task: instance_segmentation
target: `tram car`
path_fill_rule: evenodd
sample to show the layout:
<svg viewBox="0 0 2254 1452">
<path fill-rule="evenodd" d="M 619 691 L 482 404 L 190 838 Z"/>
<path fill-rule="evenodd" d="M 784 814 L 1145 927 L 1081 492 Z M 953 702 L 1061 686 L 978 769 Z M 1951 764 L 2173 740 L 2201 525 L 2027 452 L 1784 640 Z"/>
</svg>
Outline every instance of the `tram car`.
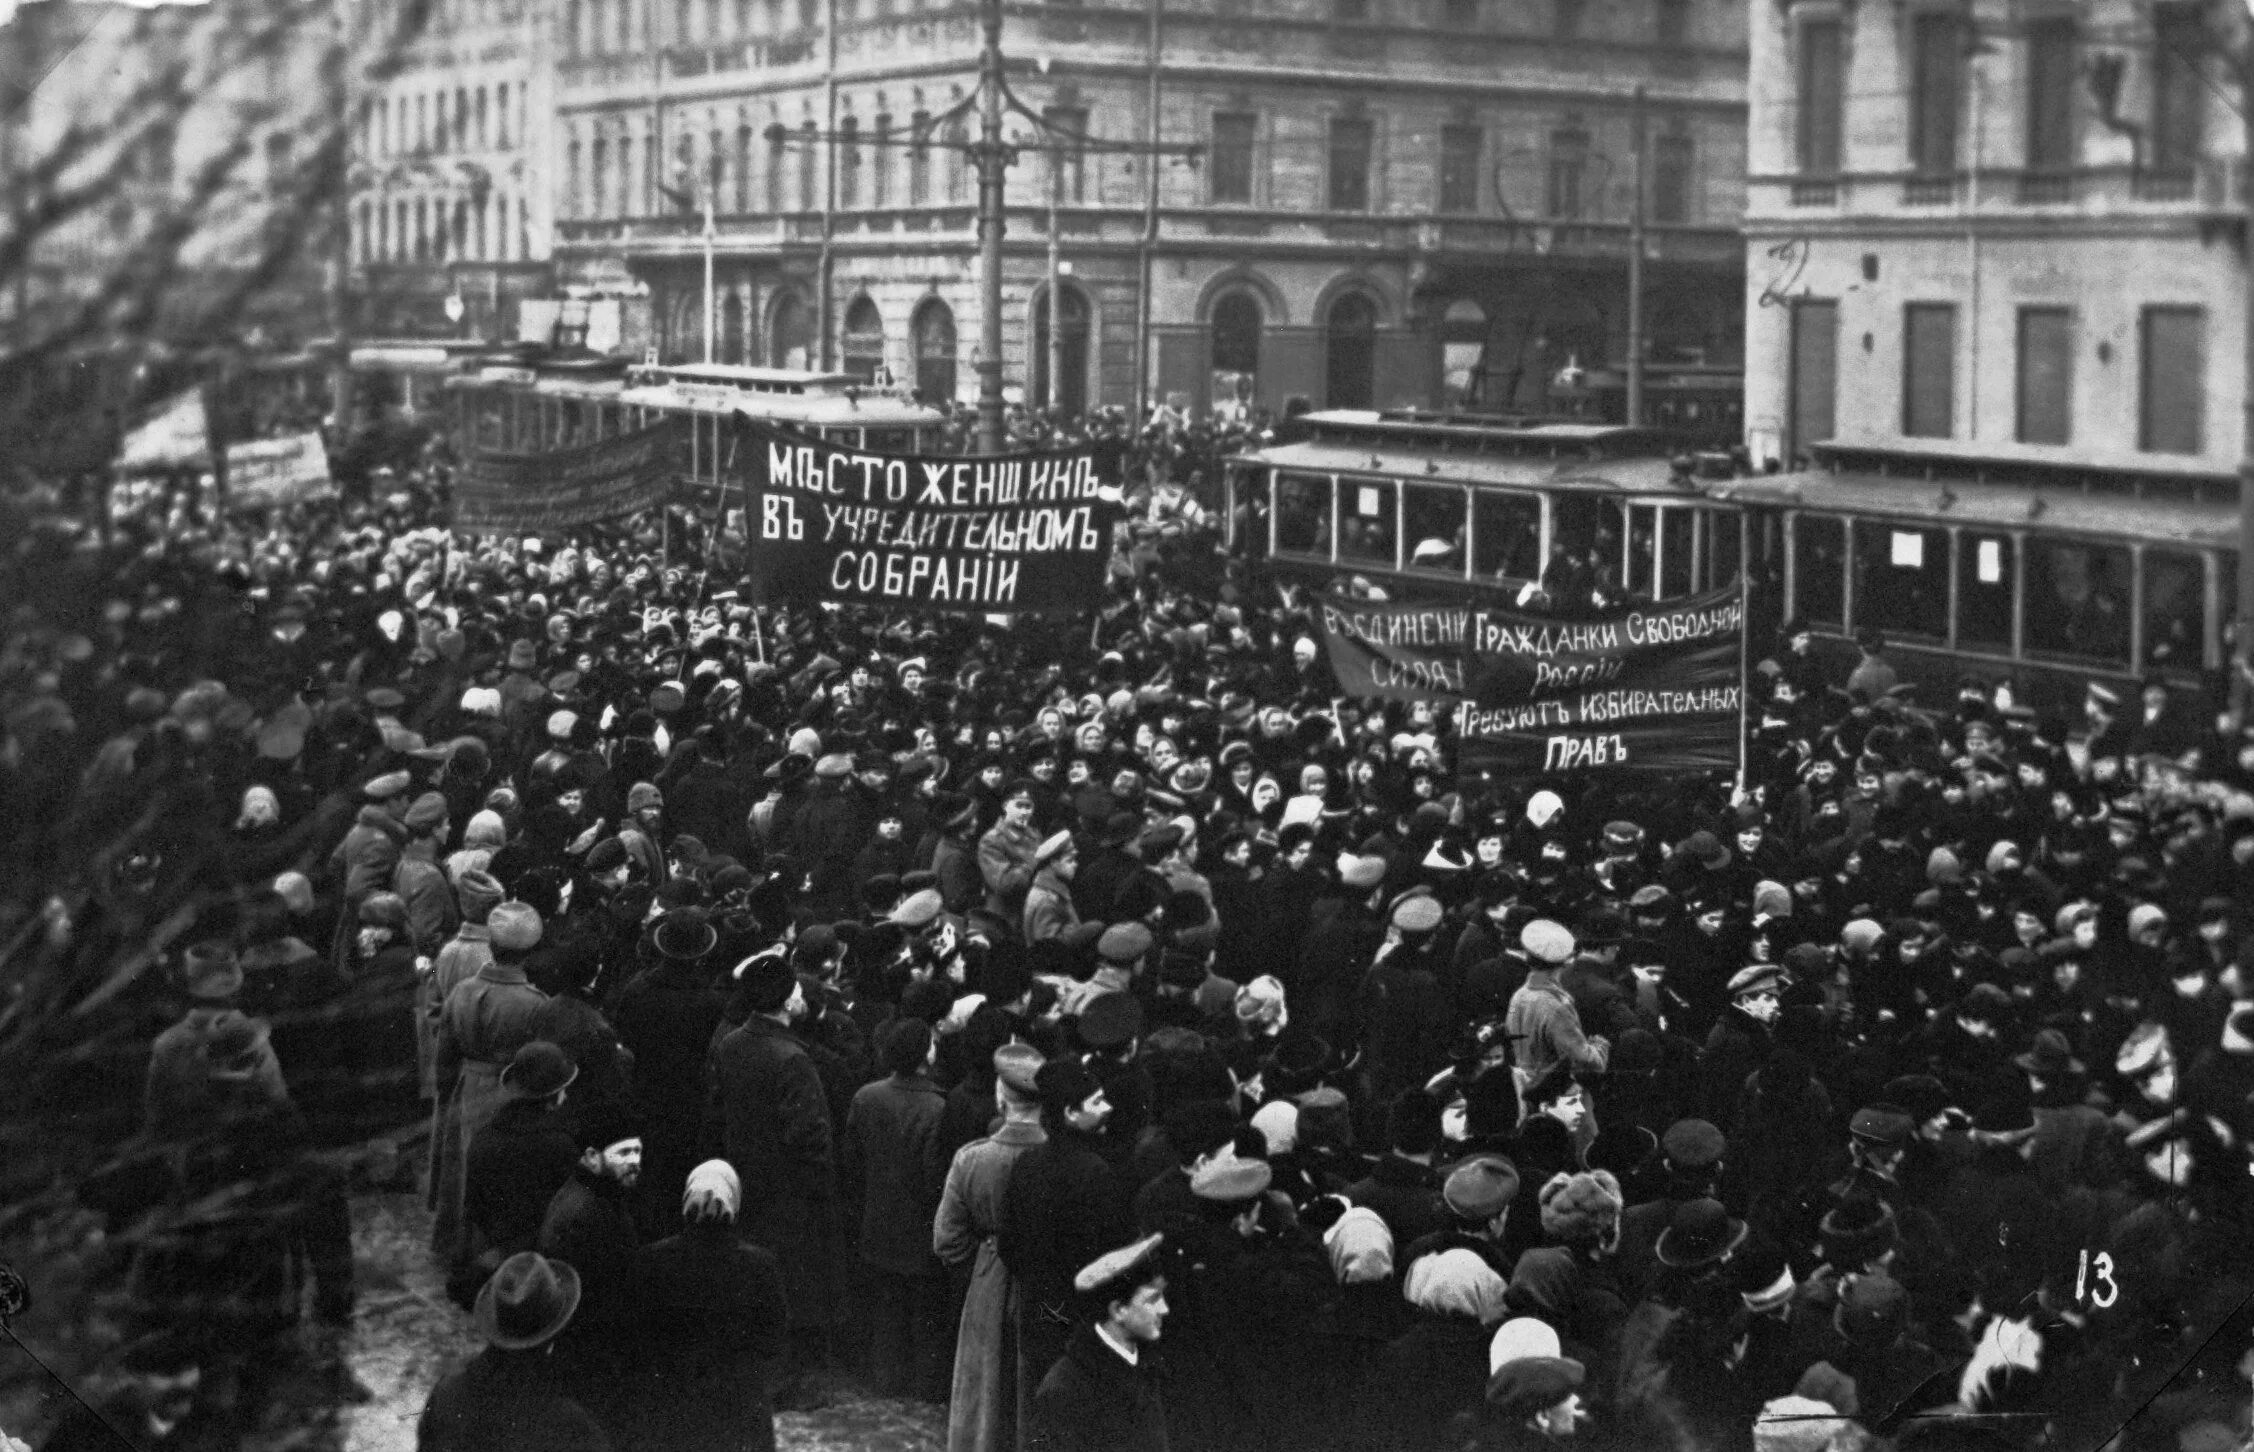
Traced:
<svg viewBox="0 0 2254 1452">
<path fill-rule="evenodd" d="M 1816 468 L 1789 474 L 1742 474 L 1720 453 L 1683 454 L 1673 435 L 1615 425 L 1529 420 L 1496 423 L 1353 410 L 1303 415 L 1295 439 L 1227 461 L 1230 545 L 1286 580 L 1401 598 L 1519 599 L 1563 569 L 1630 597 L 1666 600 L 1745 580 L 1754 651 L 1767 652 L 1780 625 L 1797 620 L 1846 674 L 1860 631 L 1879 631 L 1888 657 L 1928 704 L 1946 700 L 1962 677 L 2009 684 L 2021 705 L 2075 714 L 2089 682 L 2105 681 L 2128 695 L 2150 678 L 2197 699 L 2219 699 L 2232 637 L 2238 560 L 2235 481 L 2187 473 L 2028 463 L 1895 447 L 1816 446 Z"/>
<path fill-rule="evenodd" d="M 598 442 L 677 416 L 691 419 L 688 483 L 700 491 L 721 487 L 731 478 L 724 438 L 724 424 L 740 413 L 854 448 L 918 453 L 936 447 L 945 417 L 939 411 L 866 384 L 850 374 L 729 365 L 644 365 L 608 355 L 534 355 L 503 353 L 475 359 L 451 385 L 452 428 L 459 452 L 546 453 Z"/>
</svg>

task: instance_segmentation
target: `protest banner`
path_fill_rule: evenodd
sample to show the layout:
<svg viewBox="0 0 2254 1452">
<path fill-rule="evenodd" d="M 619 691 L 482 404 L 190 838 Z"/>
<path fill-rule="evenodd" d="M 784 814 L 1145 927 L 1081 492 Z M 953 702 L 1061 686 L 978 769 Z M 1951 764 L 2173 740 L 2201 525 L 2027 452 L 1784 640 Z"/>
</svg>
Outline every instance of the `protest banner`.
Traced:
<svg viewBox="0 0 2254 1452">
<path fill-rule="evenodd" d="M 750 534 L 750 584 L 762 603 L 861 603 L 989 614 L 1089 611 L 1101 603 L 1120 502 L 1121 447 L 1115 440 L 1074 449 L 977 458 L 908 455 L 850 448 L 739 417 L 737 465 L 744 476 Z"/>
<path fill-rule="evenodd" d="M 316 430 L 283 437 L 227 446 L 225 483 L 227 507 L 230 511 L 263 508 L 328 497 L 335 493 L 323 439 Z"/>
<path fill-rule="evenodd" d="M 686 440 L 685 420 L 673 418 L 640 430 L 579 447 L 531 455 L 478 451 L 470 456 L 455 482 L 453 528 L 462 533 L 546 534 L 659 507 L 667 498 L 679 473 Z"/>
<path fill-rule="evenodd" d="M 1477 610 L 1467 627 L 1467 699 L 1457 709 L 1459 768 L 1494 773 L 1616 769 L 1673 772 L 1736 768 L 1739 760 L 1743 702 L 1741 676 L 1745 612 L 1737 585 L 1703 594 L 1639 607 L 1588 620 L 1564 620 L 1504 610 Z"/>
<path fill-rule="evenodd" d="M 1317 604 L 1317 626 L 1344 696 L 1451 702 L 1467 699 L 1467 648 L 1471 635 L 1473 610 L 1464 605 L 1379 603 L 1327 596 Z"/>
</svg>

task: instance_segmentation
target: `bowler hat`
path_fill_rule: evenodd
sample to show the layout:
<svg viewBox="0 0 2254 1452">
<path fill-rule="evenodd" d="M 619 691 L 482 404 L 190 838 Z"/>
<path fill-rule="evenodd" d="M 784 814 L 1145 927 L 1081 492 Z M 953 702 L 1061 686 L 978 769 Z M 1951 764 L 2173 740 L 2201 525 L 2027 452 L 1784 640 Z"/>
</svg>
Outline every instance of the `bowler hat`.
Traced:
<svg viewBox="0 0 2254 1452">
<path fill-rule="evenodd" d="M 1480 1155 L 1464 1162 L 1449 1174 L 1443 1185 L 1443 1199 L 1449 1210 L 1463 1220 L 1477 1222 L 1488 1221 L 1508 1208 L 1519 1188 L 1519 1175 L 1511 1161 L 1499 1155 Z"/>
<path fill-rule="evenodd" d="M 1694 1268 L 1721 1262 L 1741 1244 L 1748 1232 L 1747 1224 L 1730 1216 L 1720 1202 L 1710 1199 L 1699 1199 L 1677 1205 L 1654 1250 L 1660 1263 L 1678 1269 Z"/>
<path fill-rule="evenodd" d="M 527 1350 L 547 1343 L 569 1323 L 581 1300 L 581 1282 L 578 1272 L 568 1263 L 525 1250 L 505 1260 L 480 1291 L 473 1312 L 474 1324 L 491 1345 L 506 1350 Z"/>
<path fill-rule="evenodd" d="M 2072 1053 L 2071 1046 L 2064 1033 L 2055 1029 L 2044 1029 L 2036 1034 L 2030 1051 L 2015 1057 L 2014 1063 L 2024 1071 L 2046 1079 L 2057 1079 L 2079 1074 L 2083 1071 L 2083 1065 Z"/>
<path fill-rule="evenodd" d="M 677 961 L 694 962 L 710 952 L 718 942 L 718 932 L 703 909 L 685 905 L 669 911 L 660 918 L 652 935 L 652 943 L 661 956 Z"/>
<path fill-rule="evenodd" d="M 577 1077 L 578 1067 L 566 1052 L 556 1044 L 543 1040 L 534 1040 L 520 1046 L 499 1077 L 502 1087 L 515 1097 L 526 1099 L 544 1099 L 561 1091 Z"/>
</svg>

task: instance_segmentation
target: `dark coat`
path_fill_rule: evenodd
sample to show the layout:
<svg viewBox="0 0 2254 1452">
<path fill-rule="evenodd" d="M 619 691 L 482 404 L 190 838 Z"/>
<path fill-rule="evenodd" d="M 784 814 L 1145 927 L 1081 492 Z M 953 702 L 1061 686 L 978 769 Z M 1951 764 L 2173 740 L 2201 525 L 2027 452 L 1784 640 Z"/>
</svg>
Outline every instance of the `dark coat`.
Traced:
<svg viewBox="0 0 2254 1452">
<path fill-rule="evenodd" d="M 594 1417 L 567 1392 L 556 1373 L 558 1366 L 544 1351 L 510 1352 L 489 1348 L 441 1380 L 430 1394 L 417 1425 L 417 1452 L 608 1452 L 611 1444 Z"/>
<path fill-rule="evenodd" d="M 998 1252 L 1033 1304 L 1059 1306 L 1069 1302 L 1074 1275 L 1098 1256 L 1132 1239 L 1131 1198 L 1094 1139 L 1051 1123 L 1047 1142 L 1028 1150 L 1015 1162 L 1004 1197 L 998 1236 Z"/>
<path fill-rule="evenodd" d="M 1453 1219 L 1441 1199 L 1439 1174 L 1430 1167 L 1391 1153 L 1379 1160 L 1369 1177 L 1350 1185 L 1345 1192 L 1348 1201 L 1375 1211 L 1393 1233 L 1396 1246 L 1403 1246 L 1448 1228 Z"/>
<path fill-rule="evenodd" d="M 1167 1452 L 1168 1442 L 1153 1348 L 1144 1347 L 1139 1362 L 1132 1367 L 1102 1340 L 1091 1326 L 1081 1325 L 1072 1332 L 1063 1357 L 1045 1375 L 1033 1399 L 1034 1416 L 1028 1439 L 1029 1452 Z"/>
<path fill-rule="evenodd" d="M 744 1239 L 774 1251 L 784 1268 L 793 1325 L 827 1325 L 834 1314 L 836 1192 L 832 1124 L 821 1078 L 808 1051 L 789 1030 L 766 1016 L 754 1016 L 722 1040 L 715 1054 L 713 1090 L 707 1117 L 707 1141 L 717 1146 L 737 1171 L 747 1194 L 739 1230 Z"/>
<path fill-rule="evenodd" d="M 847 1184 L 858 1188 L 860 1205 L 859 1257 L 863 1263 L 906 1276 L 935 1274 L 941 1269 L 932 1249 L 932 1228 L 949 1162 L 941 1156 L 940 1127 L 946 1101 L 929 1079 L 920 1075 L 889 1077 L 861 1088 L 853 1099 L 844 1136 L 843 1163 Z"/>
<path fill-rule="evenodd" d="M 541 1254 L 569 1263 L 581 1275 L 582 1295 L 579 1309 L 564 1335 L 575 1343 L 620 1346 L 640 1314 L 639 1289 L 634 1274 L 634 1258 L 640 1242 L 624 1188 L 614 1179 L 578 1168 L 552 1198 L 538 1233 L 536 1247 Z"/>
<path fill-rule="evenodd" d="M 541 1101 L 512 1100 L 476 1135 L 470 1146 L 464 1217 L 473 1234 L 473 1252 L 497 1252 L 499 1259 L 534 1248 L 551 1202 L 571 1177 L 579 1156 L 563 1117 Z"/>
<path fill-rule="evenodd" d="M 1472 1318 L 1419 1313 L 1411 1326 L 1373 1358 L 1358 1402 L 1359 1446 L 1403 1452 L 1426 1452 L 1447 1444 L 1444 1432 L 1457 1413 L 1481 1407 L 1488 1378 L 1487 1356 L 1493 1330 Z"/>
<path fill-rule="evenodd" d="M 616 1032 L 594 1005 L 572 993 L 559 993 L 540 1006 L 534 1017 L 535 1036 L 561 1047 L 580 1070 L 570 1089 L 571 1097 L 582 1105 L 619 1103 L 629 1097 L 631 1057 L 623 1052 Z"/>
<path fill-rule="evenodd" d="M 644 1317 L 638 1343 L 643 1368 L 636 1424 L 642 1435 L 636 1446 L 652 1452 L 765 1452 L 775 1447 L 770 1389 L 773 1367 L 784 1354 L 787 1311 L 782 1270 L 771 1251 L 742 1244 L 727 1221 L 707 1221 L 635 1252 L 634 1277 L 641 1293 Z"/>
</svg>

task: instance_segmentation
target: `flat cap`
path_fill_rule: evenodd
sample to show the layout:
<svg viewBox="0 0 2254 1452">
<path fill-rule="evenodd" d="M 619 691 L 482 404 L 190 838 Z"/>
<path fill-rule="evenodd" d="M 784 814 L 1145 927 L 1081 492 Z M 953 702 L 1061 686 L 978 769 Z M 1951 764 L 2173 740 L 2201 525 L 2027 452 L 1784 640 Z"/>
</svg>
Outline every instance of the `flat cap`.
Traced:
<svg viewBox="0 0 2254 1452">
<path fill-rule="evenodd" d="M 1387 866 L 1385 858 L 1344 854 L 1338 859 L 1338 868 L 1341 879 L 1345 886 L 1359 890 L 1373 889 L 1383 880 Z"/>
<path fill-rule="evenodd" d="M 1112 925 L 1104 929 L 1097 942 L 1097 955 L 1109 963 L 1128 964 L 1137 961 L 1150 950 L 1154 940 L 1150 930 L 1139 922 L 1127 922 Z"/>
<path fill-rule="evenodd" d="M 1460 1218 L 1471 1221 L 1490 1220 L 1509 1206 L 1519 1188 L 1519 1176 L 1512 1162 L 1498 1155 L 1481 1155 L 1466 1161 L 1450 1173 L 1444 1183 L 1443 1198 L 1448 1208 Z"/>
<path fill-rule="evenodd" d="M 1444 915 L 1442 906 L 1436 898 L 1421 892 L 1403 898 L 1394 905 L 1390 918 L 1392 926 L 1405 933 L 1420 933 L 1433 931 L 1439 927 Z"/>
<path fill-rule="evenodd" d="M 910 894 L 895 906 L 889 915 L 890 920 L 912 930 L 920 930 L 928 926 L 939 917 L 944 908 L 943 897 L 935 889 L 923 889 Z"/>
<path fill-rule="evenodd" d="M 1039 1094 L 1036 1078 L 1046 1060 L 1039 1050 L 1028 1044 L 1012 1042 L 993 1051 L 992 1060 L 998 1079 L 1020 1094 L 1030 1097 Z"/>
<path fill-rule="evenodd" d="M 1782 986 L 1783 974 L 1781 967 L 1774 964 L 1754 964 L 1741 969 L 1730 978 L 1727 987 L 1732 997 L 1778 991 Z"/>
<path fill-rule="evenodd" d="M 1668 1164 L 1679 1169 L 1704 1169 L 1719 1163 L 1726 1153 L 1726 1138 L 1717 1127 L 1703 1119 L 1685 1118 L 1669 1126 L 1661 1140 L 1662 1153 Z"/>
<path fill-rule="evenodd" d="M 1040 843 L 1035 852 L 1035 861 L 1037 865 L 1045 865 L 1061 856 L 1073 846 L 1072 833 L 1068 830 L 1060 830 Z"/>
<path fill-rule="evenodd" d="M 1227 1203 L 1250 1201 L 1266 1192 L 1273 1180 L 1273 1168 L 1264 1160 L 1220 1156 L 1208 1161 L 1191 1174 L 1190 1186 L 1193 1195 L 1202 1200 Z"/>
<path fill-rule="evenodd" d="M 823 755 L 816 761 L 813 769 L 816 777 L 824 779 L 838 779 L 848 776 L 852 769 L 852 757 L 843 753 L 834 752 Z"/>
<path fill-rule="evenodd" d="M 1856 1139 L 1879 1145 L 1898 1146 L 1906 1143 L 1915 1131 L 1915 1125 L 1908 1112 L 1891 1104 L 1872 1104 L 1857 1110 L 1850 1122 L 1850 1134 Z"/>
<path fill-rule="evenodd" d="M 363 793 L 370 800 L 380 801 L 406 793 L 411 784 L 411 779 L 405 771 L 396 770 L 373 777 L 364 786 Z"/>
<path fill-rule="evenodd" d="M 1141 1032 L 1142 1014 L 1139 1003 L 1132 994 L 1121 991 L 1100 993 L 1089 1000 L 1079 1015 L 1077 1029 L 1081 1041 L 1092 1049 L 1111 1049 L 1130 1042 Z"/>
<path fill-rule="evenodd" d="M 1562 925 L 1552 920 L 1544 918 L 1529 922 L 1521 932 L 1520 944 L 1526 953 L 1537 962 L 1549 965 L 1563 964 L 1572 957 L 1576 945 L 1572 933 Z"/>
<path fill-rule="evenodd" d="M 404 817 L 404 824 L 409 831 L 415 833 L 427 832 L 446 822 L 449 808 L 446 798 L 438 792 L 424 792 L 412 802 Z"/>
</svg>

